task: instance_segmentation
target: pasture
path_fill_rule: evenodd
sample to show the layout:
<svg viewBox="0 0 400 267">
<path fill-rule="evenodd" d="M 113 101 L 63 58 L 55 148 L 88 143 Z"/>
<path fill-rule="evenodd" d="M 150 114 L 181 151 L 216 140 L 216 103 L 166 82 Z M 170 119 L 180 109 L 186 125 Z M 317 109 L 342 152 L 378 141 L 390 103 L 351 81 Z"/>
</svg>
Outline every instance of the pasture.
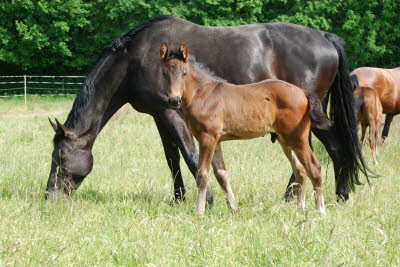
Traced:
<svg viewBox="0 0 400 267">
<path fill-rule="evenodd" d="M 187 201 L 178 205 L 172 205 L 172 182 L 156 127 L 150 115 L 139 114 L 127 105 L 117 113 L 100 134 L 94 146 L 94 169 L 72 197 L 51 201 L 44 200 L 44 191 L 50 169 L 53 131 L 47 119 L 56 117 L 64 122 L 74 98 L 31 97 L 26 108 L 22 99 L 0 99 L 0 266 L 5 265 L 132 265 L 190 266 L 279 265 L 400 265 L 400 163 L 400 121 L 395 119 L 385 144 L 379 147 L 379 165 L 374 167 L 368 145 L 364 147 L 364 154 L 369 166 L 383 177 L 371 179 L 372 185 L 359 186 L 345 205 L 336 202 L 332 164 L 321 144 L 314 139 L 314 148 L 323 168 L 324 191 L 327 216 L 322 218 L 315 211 L 310 181 L 307 182 L 307 206 L 304 212 L 299 210 L 295 202 L 285 203 L 282 196 L 292 170 L 279 145 L 271 143 L 269 136 L 248 141 L 235 141 L 222 143 L 227 168 L 231 175 L 231 184 L 239 205 L 239 214 L 230 214 L 221 189 L 212 174 L 211 187 L 214 194 L 214 207 L 206 211 L 206 217 L 201 219 L 194 213 L 196 189 L 195 180 L 183 163 L 182 170 L 187 189 Z"/>
</svg>

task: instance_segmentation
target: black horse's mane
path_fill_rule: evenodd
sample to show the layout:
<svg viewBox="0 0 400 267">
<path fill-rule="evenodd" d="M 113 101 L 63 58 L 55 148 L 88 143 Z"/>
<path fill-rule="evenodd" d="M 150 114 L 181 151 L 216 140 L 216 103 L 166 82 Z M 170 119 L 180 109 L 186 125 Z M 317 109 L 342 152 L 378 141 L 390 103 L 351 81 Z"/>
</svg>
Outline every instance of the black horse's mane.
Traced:
<svg viewBox="0 0 400 267">
<path fill-rule="evenodd" d="M 92 98 L 95 88 L 94 83 L 96 79 L 101 77 L 102 75 L 101 69 L 107 61 L 109 57 L 122 51 L 126 52 L 131 40 L 134 35 L 143 30 L 149 27 L 153 24 L 157 22 L 169 19 L 175 17 L 168 15 L 162 15 L 147 21 L 138 26 L 134 27 L 124 34 L 115 39 L 112 43 L 104 48 L 98 59 L 89 73 L 83 82 L 81 87 L 78 92 L 72 108 L 70 112 L 64 125 L 68 128 L 74 128 L 81 117 L 81 115 L 84 111 L 88 104 Z"/>
</svg>

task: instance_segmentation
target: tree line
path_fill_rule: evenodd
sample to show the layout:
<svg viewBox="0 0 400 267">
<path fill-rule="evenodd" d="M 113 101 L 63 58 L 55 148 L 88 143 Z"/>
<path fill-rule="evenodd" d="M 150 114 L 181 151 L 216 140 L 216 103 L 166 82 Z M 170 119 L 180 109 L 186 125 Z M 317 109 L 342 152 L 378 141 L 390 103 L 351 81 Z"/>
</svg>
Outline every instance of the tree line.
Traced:
<svg viewBox="0 0 400 267">
<path fill-rule="evenodd" d="M 152 2 L 144 0 L 1 0 L 0 5 L 0 75 L 15 75 L 24 73 L 37 74 L 65 75 L 70 74 L 86 74 L 103 48 L 114 39 L 131 28 L 161 14 L 170 14 L 202 25 L 217 26 L 235 25 L 265 22 L 289 22 L 303 25 L 337 34 L 346 41 L 346 49 L 351 69 L 361 66 L 373 66 L 389 68 L 400 66 L 400 1 L 394 0 L 318 0 L 314 1 L 294 0 L 161 0 Z"/>
</svg>

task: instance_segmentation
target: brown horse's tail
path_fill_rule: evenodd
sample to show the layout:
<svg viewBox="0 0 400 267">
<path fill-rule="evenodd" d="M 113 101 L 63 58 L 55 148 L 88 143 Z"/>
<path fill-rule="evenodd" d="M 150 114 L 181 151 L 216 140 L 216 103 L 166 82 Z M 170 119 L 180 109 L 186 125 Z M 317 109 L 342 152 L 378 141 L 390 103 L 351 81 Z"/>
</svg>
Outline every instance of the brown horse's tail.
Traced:
<svg viewBox="0 0 400 267">
<path fill-rule="evenodd" d="M 311 127 L 317 129 L 324 130 L 328 130 L 332 127 L 332 123 L 327 116 L 323 111 L 323 108 L 321 103 L 319 99 L 313 92 L 309 91 L 304 91 L 305 94 L 307 98 L 309 106 L 309 112 L 311 123 Z"/>
<path fill-rule="evenodd" d="M 341 157 L 340 172 L 338 183 L 345 185 L 353 191 L 356 184 L 361 184 L 359 177 L 359 169 L 365 175 L 369 184 L 368 174 L 369 170 L 367 167 L 363 158 L 357 134 L 357 125 L 354 107 L 354 103 L 353 92 L 357 83 L 353 82 L 350 76 L 348 68 L 342 39 L 334 34 L 323 32 L 324 36 L 333 45 L 337 52 L 339 60 L 337 73 L 333 83 L 329 91 L 330 107 L 330 118 L 333 122 L 335 135 L 338 143 Z"/>
<path fill-rule="evenodd" d="M 354 98 L 355 108 L 355 114 L 358 121 L 358 115 L 361 108 L 361 112 L 363 112 L 364 103 L 365 101 L 365 97 L 362 91 Z"/>
</svg>

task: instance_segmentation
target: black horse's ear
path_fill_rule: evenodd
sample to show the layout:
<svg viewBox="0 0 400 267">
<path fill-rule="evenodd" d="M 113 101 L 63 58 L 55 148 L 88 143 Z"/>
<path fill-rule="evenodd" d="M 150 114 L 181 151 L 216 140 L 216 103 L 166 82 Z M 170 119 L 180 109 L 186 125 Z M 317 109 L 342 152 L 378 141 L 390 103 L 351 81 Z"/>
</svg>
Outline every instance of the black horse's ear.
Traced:
<svg viewBox="0 0 400 267">
<path fill-rule="evenodd" d="M 50 124 L 56 133 L 58 130 L 57 125 L 53 122 L 52 122 L 50 118 L 48 118 L 48 119 L 50 123 Z"/>
<path fill-rule="evenodd" d="M 168 55 L 168 48 L 166 43 L 165 42 L 161 45 L 160 50 L 160 59 L 162 60 L 166 60 Z"/>
<path fill-rule="evenodd" d="M 186 46 L 182 44 L 180 44 L 179 47 L 179 54 L 181 58 L 185 61 L 187 61 L 187 60 L 189 56 L 188 50 Z"/>
<path fill-rule="evenodd" d="M 61 134 L 66 135 L 67 131 L 67 128 L 58 121 L 56 117 L 55 119 L 56 123 L 56 130 L 57 128 L 56 133 L 57 133 Z"/>
</svg>

